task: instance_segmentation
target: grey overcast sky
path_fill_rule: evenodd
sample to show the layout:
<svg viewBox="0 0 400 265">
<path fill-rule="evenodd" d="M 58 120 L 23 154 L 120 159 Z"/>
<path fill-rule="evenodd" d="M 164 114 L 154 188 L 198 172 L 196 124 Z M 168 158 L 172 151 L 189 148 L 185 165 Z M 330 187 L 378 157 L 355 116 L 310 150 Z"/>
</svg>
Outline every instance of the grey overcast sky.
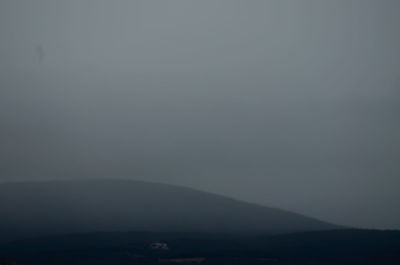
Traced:
<svg viewBox="0 0 400 265">
<path fill-rule="evenodd" d="M 0 0 L 0 181 L 70 178 L 129 178 L 182 185 L 227 195 L 243 200 L 290 210 L 340 224 L 372 228 L 400 228 L 400 1 L 396 0 L 169 0 L 108 0 Z"/>
</svg>

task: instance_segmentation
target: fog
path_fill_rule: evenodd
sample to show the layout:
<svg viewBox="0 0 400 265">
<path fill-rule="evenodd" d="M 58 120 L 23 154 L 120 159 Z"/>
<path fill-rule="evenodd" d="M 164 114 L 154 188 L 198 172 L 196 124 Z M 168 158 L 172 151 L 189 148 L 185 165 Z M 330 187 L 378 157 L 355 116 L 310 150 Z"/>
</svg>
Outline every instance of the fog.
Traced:
<svg viewBox="0 0 400 265">
<path fill-rule="evenodd" d="M 371 228 L 400 228 L 400 177 L 400 2 L 396 0 L 279 0 L 272 1 L 204 0 L 200 1 L 56 0 L 1 0 L 0 7 L 0 181 L 84 178 L 124 178 L 181 185 L 225 195 L 250 202 L 276 207 L 308 215 L 337 224 Z"/>
</svg>

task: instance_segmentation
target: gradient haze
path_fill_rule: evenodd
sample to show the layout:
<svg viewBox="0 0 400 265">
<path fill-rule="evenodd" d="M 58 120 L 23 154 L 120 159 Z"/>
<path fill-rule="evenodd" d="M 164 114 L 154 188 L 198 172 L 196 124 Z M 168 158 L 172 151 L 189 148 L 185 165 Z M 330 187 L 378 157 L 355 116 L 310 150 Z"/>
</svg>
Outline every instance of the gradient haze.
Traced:
<svg viewBox="0 0 400 265">
<path fill-rule="evenodd" d="M 259 0 L 139 1 L 117 0 L 0 0 L 0 181 L 71 178 L 128 178 L 182 185 L 231 196 L 235 198 L 290 210 L 339 224 L 373 228 L 400 228 L 400 0 Z"/>
</svg>

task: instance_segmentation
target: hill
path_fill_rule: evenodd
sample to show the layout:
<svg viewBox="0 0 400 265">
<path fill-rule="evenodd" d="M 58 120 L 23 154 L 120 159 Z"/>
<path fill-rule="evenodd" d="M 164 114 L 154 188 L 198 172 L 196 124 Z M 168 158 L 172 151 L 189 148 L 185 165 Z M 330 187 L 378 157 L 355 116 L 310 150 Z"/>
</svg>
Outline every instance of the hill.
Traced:
<svg viewBox="0 0 400 265">
<path fill-rule="evenodd" d="M 243 202 L 222 196 L 187 188 L 168 185 L 126 180 L 118 180 L 102 179 L 96 180 L 60 181 L 8 183 L 0 184 L 0 234 L 3 242 L 22 238 L 39 236 L 102 231 L 139 231 L 200 232 L 227 234 L 259 234 L 282 233 L 317 230 L 335 229 L 336 226 L 308 217 L 282 210 Z"/>
</svg>

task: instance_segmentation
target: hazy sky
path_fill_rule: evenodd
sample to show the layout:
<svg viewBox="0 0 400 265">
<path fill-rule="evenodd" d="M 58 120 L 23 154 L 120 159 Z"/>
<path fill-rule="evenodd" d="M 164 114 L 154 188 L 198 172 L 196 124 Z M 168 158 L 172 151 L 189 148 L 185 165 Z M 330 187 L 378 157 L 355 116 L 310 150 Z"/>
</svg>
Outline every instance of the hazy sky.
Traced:
<svg viewBox="0 0 400 265">
<path fill-rule="evenodd" d="M 244 200 L 291 210 L 340 224 L 377 228 L 400 228 L 400 0 L 202 0 L 160 1 L 144 0 L 0 0 L 0 180 L 13 180 L 94 177 L 122 177 L 183 185 L 227 195 Z"/>
</svg>

